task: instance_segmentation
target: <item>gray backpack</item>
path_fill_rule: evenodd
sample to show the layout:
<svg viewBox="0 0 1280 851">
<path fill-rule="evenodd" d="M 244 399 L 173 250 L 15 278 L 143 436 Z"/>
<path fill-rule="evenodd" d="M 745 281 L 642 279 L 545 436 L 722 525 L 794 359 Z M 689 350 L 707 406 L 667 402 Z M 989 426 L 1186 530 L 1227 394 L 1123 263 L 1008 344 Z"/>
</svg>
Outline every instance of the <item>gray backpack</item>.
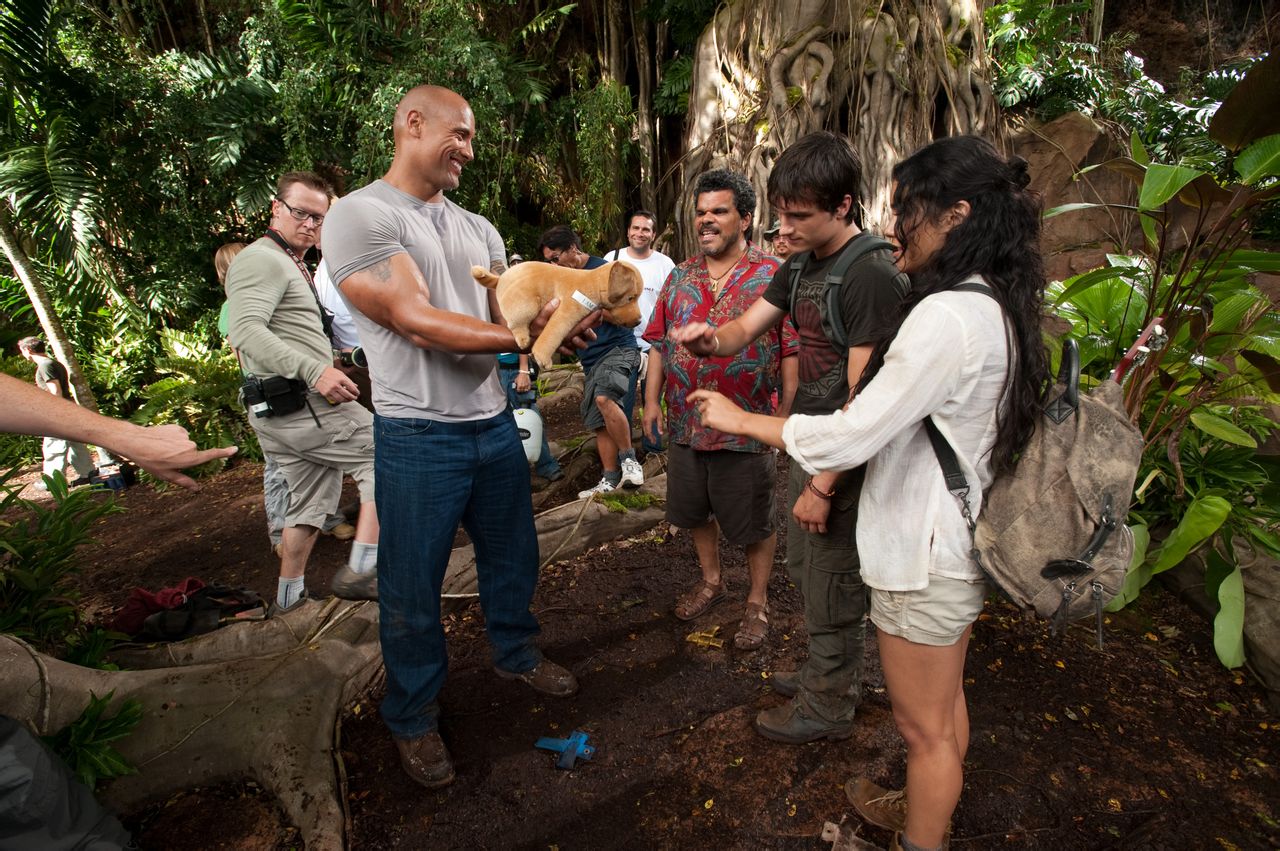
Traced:
<svg viewBox="0 0 1280 851">
<path fill-rule="evenodd" d="M 1104 606 L 1119 592 L 1134 553 L 1133 536 L 1125 524 L 1143 447 L 1142 436 L 1125 411 L 1120 384 L 1108 379 L 1083 396 L 1079 391 L 1079 354 L 1074 340 L 1065 341 L 1059 375 L 1037 427 L 1012 473 L 998 477 L 986 493 L 979 517 L 972 516 L 968 499 L 969 487 L 952 447 L 929 417 L 923 421 L 951 492 L 956 496 L 973 536 L 972 558 L 989 580 L 1016 605 L 1050 619 L 1055 633 L 1069 621 L 1094 615 L 1100 647 Z M 995 298 L 988 286 L 976 284 L 961 284 L 957 290 L 983 292 Z"/>
</svg>

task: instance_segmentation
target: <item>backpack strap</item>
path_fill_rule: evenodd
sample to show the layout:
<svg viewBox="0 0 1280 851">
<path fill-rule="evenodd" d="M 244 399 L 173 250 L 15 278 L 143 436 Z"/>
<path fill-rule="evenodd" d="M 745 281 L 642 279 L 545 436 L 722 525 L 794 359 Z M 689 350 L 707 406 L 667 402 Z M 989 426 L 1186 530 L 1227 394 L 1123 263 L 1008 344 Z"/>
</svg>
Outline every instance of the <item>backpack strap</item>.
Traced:
<svg viewBox="0 0 1280 851">
<path fill-rule="evenodd" d="M 959 464 L 955 450 L 939 429 L 933 417 L 929 416 L 923 420 L 923 424 L 943 473 L 947 488 L 961 504 L 962 513 L 972 533 L 976 527 L 976 520 L 973 516 L 969 499 L 969 483 Z M 990 286 L 982 282 L 974 281 L 966 281 L 952 288 L 953 291 L 982 293 L 999 302 Z"/>
<path fill-rule="evenodd" d="M 849 268 L 866 254 L 878 250 L 892 250 L 893 246 L 884 239 L 864 231 L 848 244 L 827 272 L 824 281 L 825 286 L 826 320 L 830 327 L 832 336 L 829 341 L 834 349 L 843 354 L 847 351 L 847 334 L 843 321 L 839 297 Z M 789 305 L 789 311 L 794 317 L 796 296 L 803 271 L 811 258 L 811 252 L 804 252 L 792 258 Z M 905 297 L 909 284 L 905 287 L 900 286 L 899 298 Z"/>
<path fill-rule="evenodd" d="M 798 287 L 804 270 L 811 256 L 811 252 L 805 251 L 791 257 L 790 282 L 788 304 L 788 314 L 794 317 Z"/>
</svg>

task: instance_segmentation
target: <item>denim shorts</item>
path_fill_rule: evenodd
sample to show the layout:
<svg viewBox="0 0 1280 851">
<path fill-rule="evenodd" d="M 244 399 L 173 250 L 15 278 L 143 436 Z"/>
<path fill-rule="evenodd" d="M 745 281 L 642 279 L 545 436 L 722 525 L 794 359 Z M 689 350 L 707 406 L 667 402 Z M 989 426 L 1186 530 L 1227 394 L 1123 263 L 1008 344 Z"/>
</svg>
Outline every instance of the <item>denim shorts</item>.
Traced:
<svg viewBox="0 0 1280 851">
<path fill-rule="evenodd" d="M 927 588 L 911 591 L 885 591 L 871 588 L 870 618 L 877 628 L 889 634 L 903 638 L 913 643 L 934 646 L 949 646 L 955 644 L 982 611 L 987 592 L 986 582 L 982 579 L 970 581 L 939 576 L 930 574 Z"/>
</svg>

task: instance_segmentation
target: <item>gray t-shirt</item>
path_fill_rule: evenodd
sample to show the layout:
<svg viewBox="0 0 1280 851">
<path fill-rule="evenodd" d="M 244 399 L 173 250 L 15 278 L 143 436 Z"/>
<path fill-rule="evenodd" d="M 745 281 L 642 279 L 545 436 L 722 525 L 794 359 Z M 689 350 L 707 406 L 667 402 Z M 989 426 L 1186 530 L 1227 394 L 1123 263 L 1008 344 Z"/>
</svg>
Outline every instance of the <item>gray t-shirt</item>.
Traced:
<svg viewBox="0 0 1280 851">
<path fill-rule="evenodd" d="M 429 288 L 431 304 L 437 308 L 491 321 L 487 292 L 470 274 L 472 264 L 490 268 L 495 261 L 506 264 L 501 239 L 489 221 L 450 202 L 427 203 L 378 180 L 336 202 L 326 219 L 322 242 L 327 266 L 340 291 L 348 276 L 400 253 L 407 253 L 420 270 Z M 399 418 L 422 418 L 458 422 L 488 418 L 503 411 L 508 403 L 496 374 L 494 354 L 466 354 L 423 349 L 369 319 L 348 301 L 370 364 L 374 406 L 380 416 Z"/>
</svg>

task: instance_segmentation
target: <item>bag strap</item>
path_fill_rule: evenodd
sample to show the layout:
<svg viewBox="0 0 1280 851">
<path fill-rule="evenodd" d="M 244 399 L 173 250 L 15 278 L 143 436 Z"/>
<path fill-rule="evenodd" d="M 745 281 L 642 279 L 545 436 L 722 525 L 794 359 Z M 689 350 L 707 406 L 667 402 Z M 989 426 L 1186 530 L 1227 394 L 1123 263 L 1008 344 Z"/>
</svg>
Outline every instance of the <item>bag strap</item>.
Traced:
<svg viewBox="0 0 1280 851">
<path fill-rule="evenodd" d="M 931 414 L 923 420 L 923 424 L 943 473 L 947 488 L 960 503 L 962 513 L 972 535 L 976 528 L 976 519 L 973 515 L 969 498 L 970 486 L 958 460 L 957 454 L 948 440 L 941 432 Z M 978 281 L 965 281 L 952 288 L 952 291 L 982 293 L 999 302 L 989 285 Z"/>
<path fill-rule="evenodd" d="M 333 326 L 335 316 L 320 300 L 313 276 L 310 270 L 288 242 L 274 229 L 268 227 L 266 234 L 296 265 L 309 287 L 314 299 L 320 315 L 323 331 L 330 342 L 331 346 L 336 351 L 339 347 L 334 337 Z"/>
<path fill-rule="evenodd" d="M 847 348 L 848 337 L 843 323 L 839 297 L 845 276 L 852 265 L 868 253 L 878 250 L 892 250 L 893 246 L 882 238 L 863 231 L 846 246 L 827 272 L 824 281 L 825 286 L 826 314 L 833 338 L 828 341 L 839 352 L 843 353 Z M 792 259 L 789 306 L 794 317 L 796 293 L 804 270 L 812 256 L 812 252 L 803 252 Z"/>
</svg>

